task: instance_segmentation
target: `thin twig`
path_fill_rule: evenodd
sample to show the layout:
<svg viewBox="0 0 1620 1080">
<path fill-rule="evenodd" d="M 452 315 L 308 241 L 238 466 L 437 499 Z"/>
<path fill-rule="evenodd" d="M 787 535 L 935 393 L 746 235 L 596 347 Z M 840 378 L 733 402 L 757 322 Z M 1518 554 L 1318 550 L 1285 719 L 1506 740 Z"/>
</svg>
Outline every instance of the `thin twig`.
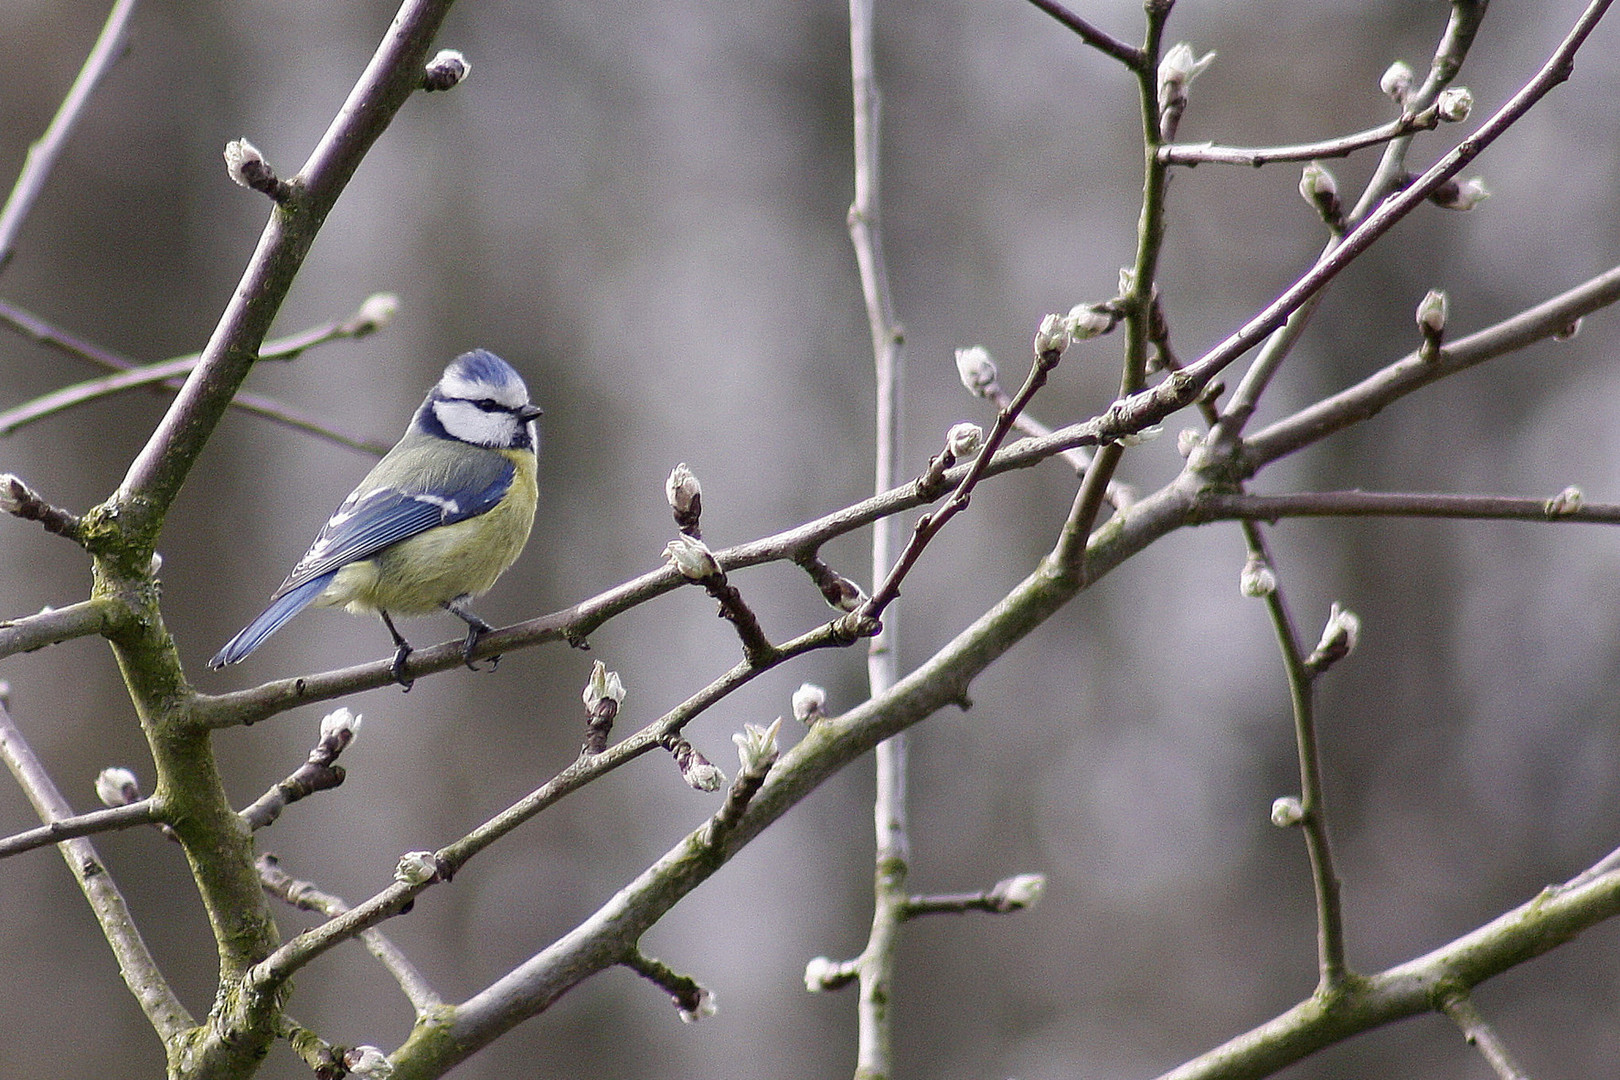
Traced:
<svg viewBox="0 0 1620 1080">
<path fill-rule="evenodd" d="M 44 191 L 51 171 L 100 80 L 123 54 L 129 21 L 136 5 L 135 0 L 115 0 L 96 42 L 63 101 L 42 136 L 29 147 L 23 168 L 0 213 L 0 272 L 14 255 L 17 236 L 40 194 Z"/>
<path fill-rule="evenodd" d="M 1120 61 L 1134 70 L 1141 70 L 1149 63 L 1148 59 L 1142 50 L 1110 35 L 1092 25 L 1055 0 L 1030 0 L 1031 3 L 1079 35 L 1086 44 Z"/>
<path fill-rule="evenodd" d="M 361 932 L 359 936 L 366 947 L 392 975 L 419 1017 L 441 1006 L 443 1001 L 412 961 L 388 938 L 379 930 L 372 928 Z M 294 878 L 283 870 L 276 856 L 266 853 L 258 857 L 257 864 L 262 884 L 266 892 L 297 908 L 315 912 L 332 919 L 351 910 L 341 898 L 318 889 L 312 882 Z"/>
<path fill-rule="evenodd" d="M 850 0 L 850 20 L 855 198 L 848 217 L 871 333 L 875 370 L 875 492 L 887 491 L 900 483 L 902 334 L 898 324 L 884 258 L 881 227 L 880 96 L 877 82 L 872 0 Z M 909 869 L 906 735 L 902 733 L 880 744 L 875 751 L 874 827 L 876 832 L 873 919 L 859 969 L 856 1075 L 877 1080 L 891 1075 L 893 1041 L 891 1015 L 896 942 Z M 867 646 L 868 694 L 874 698 L 888 691 L 898 677 L 898 636 L 896 612 L 883 612 L 880 627 Z M 883 591 L 882 583 L 897 565 L 892 558 L 898 535 L 896 518 L 886 517 L 874 524 L 872 543 L 873 599 Z M 882 611 L 869 602 L 861 607 Z"/>
<path fill-rule="evenodd" d="M 144 366 L 60 330 L 39 317 L 0 300 L 0 321 L 37 341 L 116 373 L 111 377 L 74 384 L 0 413 L 0 435 L 8 435 L 35 421 L 110 394 L 159 382 L 166 390 L 178 390 L 182 384 L 179 377 L 189 373 L 200 358 L 197 353 Z M 302 411 L 260 395 L 239 392 L 231 406 L 355 450 L 380 456 L 388 446 L 342 431 Z M 261 360 L 291 360 L 310 348 L 340 338 L 364 336 L 378 328 L 379 322 L 366 314 L 375 297 L 348 319 L 328 321 L 296 334 L 266 342 L 260 353 Z"/>
<path fill-rule="evenodd" d="M 1357 150 L 1381 144 L 1417 131 L 1434 129 L 1439 123 L 1438 110 L 1431 105 L 1419 112 L 1405 112 L 1395 119 L 1362 132 L 1312 143 L 1252 148 L 1216 145 L 1212 143 L 1163 145 L 1156 151 L 1162 164 L 1194 166 L 1204 163 L 1243 165 L 1257 167 L 1276 162 L 1289 162 L 1348 156 Z"/>
<path fill-rule="evenodd" d="M 1233 519 L 1271 522 L 1294 517 L 1415 517 L 1420 518 L 1620 524 L 1620 504 L 1589 504 L 1564 498 L 1524 498 L 1433 493 L 1410 493 L 1347 491 L 1327 491 L 1276 495 L 1212 492 L 1198 496 L 1194 519 L 1198 522 Z"/>
<path fill-rule="evenodd" d="M 122 977 L 159 1035 L 167 1045 L 195 1025 L 193 1019 L 175 995 L 144 942 L 124 898 L 90 841 L 81 836 L 61 842 L 60 852 L 85 895 L 118 962 Z M 73 818 L 72 810 L 10 716 L 4 685 L 0 683 L 0 755 L 44 822 Z"/>
<path fill-rule="evenodd" d="M 74 838 L 156 823 L 155 805 L 150 798 L 125 805 L 106 808 L 84 814 L 61 817 L 37 828 L 0 839 L 0 859 Z"/>
<path fill-rule="evenodd" d="M 1339 992 L 1350 974 L 1345 960 L 1340 885 L 1335 872 L 1329 839 L 1314 710 L 1314 675 L 1306 660 L 1280 584 L 1263 595 L 1284 665 L 1292 705 L 1301 790 L 1299 824 L 1304 834 L 1316 901 L 1319 975 L 1318 994 L 1325 996 Z M 1242 527 L 1250 558 L 1268 567 L 1275 567 L 1259 525 L 1245 521 Z"/>
<path fill-rule="evenodd" d="M 1620 301 L 1620 267 L 1616 267 L 1525 311 L 1468 336 L 1448 341 L 1433 360 L 1424 360 L 1416 350 L 1343 391 L 1317 401 L 1245 439 L 1240 459 L 1243 475 L 1250 475 L 1265 465 L 1373 415 L 1400 398 L 1424 386 L 1478 364 L 1566 332 L 1580 317 Z"/>
<path fill-rule="evenodd" d="M 1466 992 L 1447 994 L 1440 1003 L 1440 1009 L 1459 1027 L 1468 1043 L 1476 1047 L 1500 1080 L 1530 1080 L 1529 1074 L 1522 1069 L 1495 1030 L 1480 1013 Z"/>
<path fill-rule="evenodd" d="M 0 620 L 0 658 L 19 653 L 31 652 L 44 647 L 75 638 L 107 633 L 112 627 L 116 608 L 113 602 L 103 596 L 76 603 L 60 609 L 48 609 L 33 615 L 11 620 Z"/>
</svg>

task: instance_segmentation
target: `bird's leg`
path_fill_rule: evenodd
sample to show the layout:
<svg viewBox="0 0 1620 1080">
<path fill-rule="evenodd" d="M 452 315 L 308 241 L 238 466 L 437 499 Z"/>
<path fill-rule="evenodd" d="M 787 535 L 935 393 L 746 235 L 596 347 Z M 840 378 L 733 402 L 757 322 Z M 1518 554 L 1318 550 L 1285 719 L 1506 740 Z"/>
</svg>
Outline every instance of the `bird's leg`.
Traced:
<svg viewBox="0 0 1620 1080">
<path fill-rule="evenodd" d="M 396 645 L 396 652 L 391 667 L 391 673 L 395 681 L 403 687 L 404 692 L 409 692 L 415 681 L 405 676 L 405 664 L 413 649 L 395 627 L 386 611 L 380 611 L 381 618 L 391 635 Z"/>
<path fill-rule="evenodd" d="M 481 670 L 473 660 L 472 653 L 482 635 L 495 629 L 470 610 L 468 606 L 469 594 L 463 594 L 441 605 L 448 611 L 462 619 L 468 624 L 468 631 L 463 648 L 463 657 L 465 665 L 471 670 Z M 502 656 L 498 654 L 489 657 L 489 670 L 495 670 Z"/>
</svg>

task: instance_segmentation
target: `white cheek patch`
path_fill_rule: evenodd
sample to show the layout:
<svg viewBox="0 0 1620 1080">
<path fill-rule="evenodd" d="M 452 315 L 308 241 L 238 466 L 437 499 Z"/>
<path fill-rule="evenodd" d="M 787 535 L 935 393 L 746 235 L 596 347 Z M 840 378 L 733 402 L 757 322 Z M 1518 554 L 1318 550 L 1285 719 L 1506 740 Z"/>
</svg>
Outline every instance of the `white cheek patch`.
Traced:
<svg viewBox="0 0 1620 1080">
<path fill-rule="evenodd" d="M 446 372 L 438 384 L 438 390 L 444 398 L 470 401 L 493 400 L 508 408 L 517 409 L 527 404 L 527 392 L 521 383 L 492 383 L 482 380 L 467 378 L 455 372 Z"/>
<path fill-rule="evenodd" d="M 455 439 L 487 447 L 505 447 L 511 444 L 517 428 L 517 421 L 513 415 L 503 412 L 485 412 L 469 401 L 435 401 L 433 405 L 434 414 L 447 433 Z"/>
</svg>

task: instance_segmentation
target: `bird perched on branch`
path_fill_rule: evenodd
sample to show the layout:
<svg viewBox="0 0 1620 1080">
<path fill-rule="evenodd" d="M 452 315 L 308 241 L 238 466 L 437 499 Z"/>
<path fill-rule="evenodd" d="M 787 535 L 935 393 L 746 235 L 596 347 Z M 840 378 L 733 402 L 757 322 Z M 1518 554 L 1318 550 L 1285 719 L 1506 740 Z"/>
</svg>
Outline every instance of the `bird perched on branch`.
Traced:
<svg viewBox="0 0 1620 1080">
<path fill-rule="evenodd" d="M 474 671 L 473 652 L 480 637 L 493 628 L 470 610 L 469 600 L 486 592 L 519 555 L 530 533 L 537 504 L 535 420 L 541 415 L 516 370 L 492 353 L 478 348 L 453 360 L 420 406 L 404 436 L 339 506 L 263 612 L 212 657 L 211 669 L 241 661 L 305 606 L 342 607 L 354 614 L 379 614 L 395 642 L 393 678 L 409 690 L 404 668 L 411 649 L 390 618 L 447 610 L 468 623 L 463 659 Z"/>
</svg>

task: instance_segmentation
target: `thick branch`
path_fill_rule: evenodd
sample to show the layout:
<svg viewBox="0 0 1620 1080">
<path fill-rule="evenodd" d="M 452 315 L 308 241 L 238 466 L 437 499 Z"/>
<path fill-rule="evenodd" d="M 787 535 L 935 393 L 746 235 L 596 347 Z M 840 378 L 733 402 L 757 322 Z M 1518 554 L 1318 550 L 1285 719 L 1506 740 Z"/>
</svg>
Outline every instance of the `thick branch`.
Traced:
<svg viewBox="0 0 1620 1080">
<path fill-rule="evenodd" d="M 90 841 L 81 837 L 62 841 L 60 851 L 88 901 L 119 964 L 121 975 L 160 1037 L 168 1047 L 195 1023 L 169 986 L 141 936 L 123 896 Z M 0 684 L 0 754 L 42 819 L 48 822 L 71 817 L 73 812 L 12 720 Z"/>
</svg>

